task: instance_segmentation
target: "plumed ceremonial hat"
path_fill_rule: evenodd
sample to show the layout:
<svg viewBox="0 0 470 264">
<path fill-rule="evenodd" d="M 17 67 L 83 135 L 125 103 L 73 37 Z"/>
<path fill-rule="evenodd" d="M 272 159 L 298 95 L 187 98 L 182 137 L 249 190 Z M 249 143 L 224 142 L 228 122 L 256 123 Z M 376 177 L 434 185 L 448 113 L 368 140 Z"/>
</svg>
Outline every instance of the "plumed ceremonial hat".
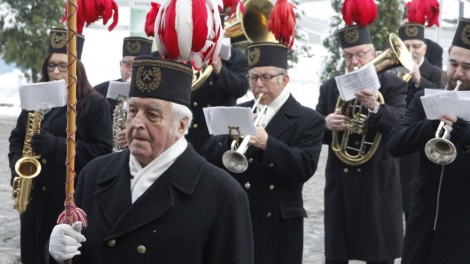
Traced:
<svg viewBox="0 0 470 264">
<path fill-rule="evenodd" d="M 347 48 L 372 43 L 368 27 L 366 26 L 374 22 L 377 16 L 377 6 L 373 0 L 345 0 L 342 9 L 343 20 L 344 20 L 347 26 L 337 32 L 340 38 L 341 48 Z"/>
<path fill-rule="evenodd" d="M 452 46 L 456 46 L 461 47 L 466 49 L 470 49 L 470 19 L 464 18 L 460 19 L 460 20 L 456 31 L 452 42 Z"/>
<path fill-rule="evenodd" d="M 424 40 L 424 30 L 425 26 L 428 27 L 435 25 L 439 28 L 439 2 L 436 0 L 414 0 L 405 4 L 405 15 L 409 22 L 399 27 L 399 37 L 403 40 Z"/>
<path fill-rule="evenodd" d="M 149 55 L 151 54 L 151 50 L 153 41 L 149 39 L 141 37 L 126 37 L 123 41 L 123 50 L 122 57 L 130 56 Z"/>
<path fill-rule="evenodd" d="M 129 97 L 136 97 L 155 98 L 180 104 L 189 107 L 192 83 L 193 72 L 191 66 L 177 61 L 161 59 L 151 56 L 138 56 L 133 61 L 133 68 L 130 88 Z"/>
<path fill-rule="evenodd" d="M 51 31 L 50 32 L 48 44 L 48 54 L 55 53 L 60 53 L 67 54 L 67 42 L 68 38 L 67 33 L 67 29 L 57 28 L 53 28 L 49 30 Z M 84 35 L 78 34 L 77 35 L 76 47 L 77 51 L 77 58 L 81 60 L 81 56 L 85 39 Z"/>
<path fill-rule="evenodd" d="M 246 54 L 248 59 L 248 63 L 250 68 L 267 66 L 272 66 L 280 68 L 287 69 L 288 65 L 287 55 L 288 47 L 285 45 L 280 43 L 266 42 L 255 42 L 247 46 L 246 50 Z"/>
</svg>

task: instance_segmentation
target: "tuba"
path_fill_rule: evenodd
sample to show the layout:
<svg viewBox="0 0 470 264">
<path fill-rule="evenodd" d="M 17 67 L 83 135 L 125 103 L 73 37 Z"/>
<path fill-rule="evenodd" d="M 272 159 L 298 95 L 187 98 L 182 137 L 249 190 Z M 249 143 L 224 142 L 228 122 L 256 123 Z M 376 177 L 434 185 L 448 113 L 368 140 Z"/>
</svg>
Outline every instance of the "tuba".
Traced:
<svg viewBox="0 0 470 264">
<path fill-rule="evenodd" d="M 241 136 L 240 132 L 237 128 L 229 127 L 230 131 L 230 136 L 234 138 L 231 145 L 231 150 L 226 151 L 223 155 L 222 158 L 223 165 L 231 172 L 236 173 L 243 173 L 248 167 L 248 161 L 244 154 L 248 148 L 248 143 L 251 137 L 250 135 L 246 136 L 243 140 L 241 144 L 238 144 L 238 140 Z M 255 127 L 262 122 L 266 114 L 267 106 L 265 105 L 258 115 L 254 123 Z M 260 93 L 252 108 L 252 112 L 254 112 L 264 93 Z M 232 129 L 236 129 L 238 131 L 238 135 L 232 135 L 231 132 Z"/>
<path fill-rule="evenodd" d="M 201 87 L 212 73 L 213 67 L 210 65 L 204 65 L 202 69 L 198 71 L 194 70 L 194 67 L 193 70 L 193 75 L 191 91 L 195 91 Z"/>
<path fill-rule="evenodd" d="M 372 143 L 366 140 L 368 129 L 368 125 L 370 114 L 363 114 L 363 106 L 357 99 L 345 102 L 339 96 L 335 109 L 340 109 L 342 114 L 346 116 L 345 127 L 341 140 L 338 131 L 332 131 L 332 143 L 331 148 L 338 158 L 344 163 L 351 166 L 358 166 L 367 162 L 374 154 L 377 149 L 382 137 L 381 133 L 377 132 Z M 413 68 L 413 62 L 406 47 L 400 38 L 392 32 L 389 36 L 389 41 L 390 47 L 364 66 L 373 64 L 377 73 L 381 73 L 392 68 L 403 67 L 411 71 Z M 376 91 L 378 100 L 381 105 L 385 103 L 383 96 L 379 91 Z M 355 134 L 363 137 L 360 141 L 350 140 L 350 137 Z M 410 76 L 409 75 L 398 76 L 408 82 Z M 353 147 L 350 143 L 358 145 Z"/>
<path fill-rule="evenodd" d="M 451 135 L 450 134 L 445 127 L 445 122 L 441 121 L 437 130 L 435 134 L 435 138 L 428 141 L 425 146 L 425 153 L 429 160 L 436 164 L 441 165 L 446 165 L 452 163 L 455 159 L 457 155 L 456 147 L 450 140 Z M 458 91 L 462 81 L 458 80 L 454 91 Z"/>
<path fill-rule="evenodd" d="M 41 120 L 42 118 L 39 110 L 37 110 L 33 113 L 29 113 L 28 118 L 28 125 L 26 133 L 22 158 L 15 163 L 15 171 L 19 176 L 14 178 L 13 183 L 13 190 L 12 197 L 14 201 L 13 209 L 16 209 L 21 214 L 25 212 L 29 204 L 33 178 L 39 175 L 41 168 L 41 164 L 37 159 L 40 157 L 34 153 L 30 144 L 32 136 L 40 133 Z"/>
</svg>

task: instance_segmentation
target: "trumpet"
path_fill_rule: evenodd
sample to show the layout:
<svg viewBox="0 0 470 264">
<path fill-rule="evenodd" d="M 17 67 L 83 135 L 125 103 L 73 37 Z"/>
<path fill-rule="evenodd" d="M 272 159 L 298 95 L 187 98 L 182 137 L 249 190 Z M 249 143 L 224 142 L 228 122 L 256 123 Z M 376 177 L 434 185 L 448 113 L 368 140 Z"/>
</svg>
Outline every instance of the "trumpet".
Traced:
<svg viewBox="0 0 470 264">
<path fill-rule="evenodd" d="M 425 146 L 425 153 L 429 160 L 436 164 L 441 165 L 446 165 L 452 163 L 455 159 L 457 155 L 456 147 L 450 140 L 451 135 L 445 127 L 445 122 L 441 121 L 437 130 L 434 138 L 428 141 Z M 454 91 L 458 91 L 462 81 L 458 80 Z"/>
<path fill-rule="evenodd" d="M 233 136 L 230 131 L 230 135 L 235 138 L 232 142 L 231 146 L 231 150 L 225 152 L 222 157 L 222 161 L 224 165 L 230 172 L 237 173 L 242 173 L 246 171 L 248 167 L 248 161 L 244 154 L 248 148 L 248 143 L 251 137 L 251 134 L 245 137 L 240 145 L 238 145 L 238 140 L 241 136 L 239 131 L 237 136 Z M 267 105 L 265 105 L 258 115 L 254 123 L 255 127 L 260 124 L 266 115 Z M 252 114 L 255 110 L 262 97 L 265 94 L 260 93 L 252 108 Z"/>
</svg>

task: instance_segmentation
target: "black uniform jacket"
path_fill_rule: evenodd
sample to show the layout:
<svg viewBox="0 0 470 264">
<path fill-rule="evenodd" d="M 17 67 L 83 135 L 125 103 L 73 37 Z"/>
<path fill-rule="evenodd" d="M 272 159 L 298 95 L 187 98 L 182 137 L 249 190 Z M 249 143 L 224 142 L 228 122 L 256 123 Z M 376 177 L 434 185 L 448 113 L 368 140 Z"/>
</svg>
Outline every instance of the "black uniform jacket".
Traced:
<svg viewBox="0 0 470 264">
<path fill-rule="evenodd" d="M 231 173 L 245 190 L 249 197 L 255 244 L 255 264 L 302 264 L 303 236 L 303 218 L 307 216 L 303 206 L 302 192 L 303 184 L 315 173 L 318 163 L 325 124 L 323 117 L 313 110 L 302 106 L 291 96 L 275 115 L 266 127 L 266 131 L 269 136 L 266 150 L 264 151 L 253 146 L 249 147 L 245 154 L 249 162 L 248 169 L 243 173 L 237 174 Z M 222 163 L 222 156 L 229 148 L 232 141 L 228 136 L 215 136 L 210 139 L 204 147 L 203 151 L 207 160 L 219 167 L 225 168 Z M 251 107 L 255 102 L 251 101 L 240 105 L 246 107 Z"/>
<path fill-rule="evenodd" d="M 400 257 L 403 237 L 402 207 L 398 161 L 389 154 L 386 149 L 386 137 L 393 127 L 398 123 L 406 109 L 406 104 L 404 95 L 406 91 L 406 83 L 397 77 L 387 73 L 379 74 L 381 86 L 380 91 L 384 97 L 385 103 L 377 115 L 371 115 L 368 126 L 367 141 L 372 142 L 378 131 L 383 135 L 375 153 L 369 161 L 357 167 L 343 164 L 330 148 L 326 167 L 325 206 L 325 254 L 328 259 L 345 261 L 351 259 L 370 261 L 381 261 L 394 259 Z M 316 110 L 324 116 L 334 112 L 339 94 L 334 77 L 320 87 L 320 94 Z M 357 147 L 363 136 L 353 135 L 349 140 L 349 146 Z M 331 144 L 332 134 L 330 130 L 326 130 L 324 139 L 326 144 Z M 368 114 L 367 109 L 363 109 L 363 114 Z M 338 139 L 342 138 L 341 132 Z"/>
<path fill-rule="evenodd" d="M 201 87 L 191 93 L 191 103 L 190 108 L 193 114 L 193 123 L 186 138 L 193 146 L 200 155 L 204 144 L 210 137 L 204 115 L 203 110 L 204 107 L 219 106 L 235 106 L 237 99 L 245 95 L 248 88 L 248 82 L 247 78 L 248 72 L 248 62 L 246 56 L 235 48 L 231 48 L 231 56 L 229 60 L 222 60 L 222 70 L 217 78 L 213 72 Z"/>
<path fill-rule="evenodd" d="M 424 41 L 427 45 L 427 49 L 425 55 L 426 59 L 431 63 L 431 65 L 437 66 L 438 68 L 442 69 L 442 58 L 443 50 L 441 46 L 437 43 L 429 39 L 425 38 Z"/>
<path fill-rule="evenodd" d="M 66 171 L 66 131 L 67 125 L 66 106 L 58 108 L 53 108 L 45 116 L 41 124 L 41 130 L 50 132 L 57 137 L 56 148 L 53 153 L 39 157 L 42 168 L 41 172 L 33 181 L 34 187 L 31 191 L 31 201 L 26 212 L 21 215 L 21 237 L 22 263 L 44 263 L 43 250 L 45 243 L 48 239 L 59 215 L 64 210 Z M 108 104 L 99 94 L 93 93 L 90 97 L 87 108 L 77 106 L 76 129 L 76 145 L 75 168 L 77 175 L 88 162 L 99 156 L 110 153 L 112 149 L 112 135 Z M 16 174 L 14 167 L 16 162 L 22 155 L 29 112 L 23 110 L 18 119 L 16 126 L 11 133 L 9 159 L 13 178 Z M 41 256 L 37 260 L 36 249 Z"/>
<path fill-rule="evenodd" d="M 88 214 L 89 226 L 81 231 L 88 241 L 82 243 L 81 256 L 74 258 L 73 263 L 101 263 L 126 264 L 130 263 L 201 264 L 220 264 L 224 263 L 253 264 L 253 240 L 247 196 L 239 185 L 226 173 L 208 163 L 193 150 L 189 143 L 187 149 L 177 159 L 133 204 L 131 203 L 129 159 L 130 154 L 129 149 L 94 160 L 82 171 L 75 195 L 76 204 Z"/>
<path fill-rule="evenodd" d="M 94 89 L 100 93 L 103 97 L 107 99 L 108 102 L 110 106 L 110 110 L 111 116 L 112 116 L 117 103 L 116 100 L 108 98 L 106 98 L 107 94 L 110 81 L 105 81 L 107 82 L 104 82 L 95 86 Z M 122 82 L 123 81 L 121 77 L 120 79 L 114 80 L 120 82 Z"/>
<path fill-rule="evenodd" d="M 417 152 L 400 158 L 400 174 L 402 190 L 403 211 L 408 213 L 410 211 L 412 199 L 412 191 L 409 186 L 410 182 L 417 173 L 419 164 L 419 152 Z M 421 80 L 420 84 L 417 88 L 411 80 L 408 83 L 408 88 L 406 96 L 407 106 L 409 105 L 414 97 L 415 93 L 426 88 L 439 88 L 441 85 L 441 79 L 442 73 L 440 69 L 436 66 L 431 65 L 425 58 L 420 68 Z"/>
<path fill-rule="evenodd" d="M 427 120 L 420 98 L 425 92 L 419 91 L 409 106 L 404 117 L 389 135 L 387 146 L 391 154 L 396 157 L 403 156 L 418 151 L 420 152 L 420 162 L 418 174 L 410 184 L 414 192 L 414 196 L 409 218 L 407 223 L 402 262 L 406 264 L 423 263 L 441 264 L 454 263 L 459 264 L 470 263 L 470 178 L 468 174 L 470 167 L 470 160 L 468 154 L 463 153 L 461 146 L 457 142 L 453 142 L 457 150 L 457 157 L 452 163 L 444 166 L 435 164 L 428 159 L 424 153 L 425 144 L 434 137 L 439 120 Z M 439 183 L 441 186 L 439 195 Z M 441 173 L 443 173 L 441 182 Z"/>
</svg>

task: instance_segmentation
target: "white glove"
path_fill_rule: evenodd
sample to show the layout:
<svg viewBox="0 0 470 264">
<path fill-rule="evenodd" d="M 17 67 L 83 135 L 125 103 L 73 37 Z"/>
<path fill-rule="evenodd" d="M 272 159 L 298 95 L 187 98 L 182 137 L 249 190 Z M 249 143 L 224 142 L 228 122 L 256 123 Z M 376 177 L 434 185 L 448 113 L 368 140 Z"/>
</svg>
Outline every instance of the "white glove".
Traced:
<svg viewBox="0 0 470 264">
<path fill-rule="evenodd" d="M 59 263 L 63 263 L 63 261 L 71 259 L 76 255 L 80 255 L 82 253 L 78 250 L 82 245 L 78 242 L 84 242 L 86 241 L 85 237 L 81 234 L 82 222 L 78 221 L 71 226 L 66 224 L 62 224 L 56 225 L 52 231 L 50 238 L 49 245 L 49 251 L 52 257 Z"/>
</svg>

